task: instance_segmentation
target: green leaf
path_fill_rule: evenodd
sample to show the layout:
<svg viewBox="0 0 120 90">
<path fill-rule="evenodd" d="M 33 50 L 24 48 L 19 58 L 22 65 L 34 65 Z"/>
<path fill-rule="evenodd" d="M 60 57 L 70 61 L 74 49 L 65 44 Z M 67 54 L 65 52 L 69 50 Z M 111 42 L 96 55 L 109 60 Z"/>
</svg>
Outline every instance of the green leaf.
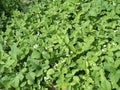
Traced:
<svg viewBox="0 0 120 90">
<path fill-rule="evenodd" d="M 100 90 L 111 90 L 111 85 L 109 81 L 108 82 L 106 78 L 105 78 L 103 70 L 101 68 L 100 73 L 101 77 L 100 75 L 101 81 L 101 85 Z"/>
<path fill-rule="evenodd" d="M 105 80 L 103 82 L 102 80 L 101 87 L 102 85 L 101 90 L 111 90 L 111 85 L 109 81 Z"/>
<path fill-rule="evenodd" d="M 28 84 L 30 85 L 34 83 L 35 75 L 35 73 L 33 72 L 28 72 L 26 75 L 27 81 L 28 79 Z"/>
<path fill-rule="evenodd" d="M 12 83 L 13 81 L 12 86 L 16 88 L 19 87 L 20 81 L 22 81 L 24 77 L 22 74 L 17 74 L 17 76 L 13 79 Z"/>
<path fill-rule="evenodd" d="M 43 58 L 46 59 L 50 59 L 50 56 L 48 52 L 44 51 L 42 53 Z"/>
<path fill-rule="evenodd" d="M 118 59 L 117 58 L 114 64 L 115 69 L 116 68 L 119 67 L 120 63 L 120 60 Z"/>
<path fill-rule="evenodd" d="M 119 81 L 120 77 L 120 70 L 116 70 L 116 72 L 110 73 L 109 77 L 112 85 L 114 89 L 116 86 L 118 88 L 117 82 Z"/>
<path fill-rule="evenodd" d="M 40 57 L 40 52 L 39 52 L 35 50 L 32 52 L 31 58 L 39 59 Z"/>
<path fill-rule="evenodd" d="M 75 52 L 76 51 L 75 47 L 71 44 L 69 44 L 69 47 L 71 51 Z"/>
<path fill-rule="evenodd" d="M 12 43 L 14 44 L 9 47 L 11 47 L 11 51 L 9 53 L 13 59 L 17 60 L 17 56 L 19 52 L 19 48 L 18 50 L 17 45 L 16 43 Z"/>
<path fill-rule="evenodd" d="M 20 86 L 20 87 L 24 87 L 26 84 L 26 82 L 22 82 Z"/>
<path fill-rule="evenodd" d="M 47 71 L 47 75 L 51 75 L 55 73 L 54 69 L 50 69 Z"/>
<path fill-rule="evenodd" d="M 62 73 L 66 74 L 68 71 L 69 70 L 65 67 L 62 68 Z"/>
<path fill-rule="evenodd" d="M 120 35 L 119 35 L 115 37 L 114 40 L 114 41 L 119 43 L 120 45 L 120 38 L 119 40 L 120 36 Z"/>
<path fill-rule="evenodd" d="M 42 76 L 43 72 L 43 70 L 36 70 L 36 77 Z"/>
<path fill-rule="evenodd" d="M 92 36 L 88 36 L 90 37 L 86 37 L 84 40 L 86 43 L 91 44 L 93 43 L 94 39 L 94 37 Z"/>
<path fill-rule="evenodd" d="M 114 68 L 112 63 L 104 63 L 104 69 L 110 72 L 114 72 L 115 70 L 115 68 Z"/>
<path fill-rule="evenodd" d="M 90 16 L 97 16 L 97 13 L 95 8 L 91 8 L 89 12 Z"/>
<path fill-rule="evenodd" d="M 69 84 L 72 86 L 76 85 L 76 84 L 80 83 L 80 80 L 78 76 L 73 76 L 73 81 Z"/>
<path fill-rule="evenodd" d="M 118 57 L 119 59 L 120 55 L 120 51 L 118 51 L 115 53 L 116 57 Z"/>
<path fill-rule="evenodd" d="M 27 68 L 22 68 L 24 69 L 21 69 L 20 73 L 25 73 L 27 70 Z"/>
<path fill-rule="evenodd" d="M 5 64 L 6 67 L 9 67 L 14 64 L 15 61 L 16 63 L 16 60 L 12 59 L 10 59 L 10 56 Z"/>
<path fill-rule="evenodd" d="M 69 42 L 69 37 L 67 36 L 65 36 L 65 43 L 68 44 Z"/>
<path fill-rule="evenodd" d="M 73 80 L 75 83 L 79 83 L 80 80 L 78 76 L 73 76 Z"/>
<path fill-rule="evenodd" d="M 16 88 L 19 87 L 19 77 L 16 77 L 14 80 L 13 88 L 14 87 Z"/>
<path fill-rule="evenodd" d="M 120 4 L 118 4 L 116 8 L 116 13 L 119 14 L 120 14 Z M 119 1 L 120 0 L 118 0 L 118 1 Z"/>
<path fill-rule="evenodd" d="M 76 63 L 77 63 L 79 68 L 82 69 L 84 69 L 86 66 L 86 62 L 82 60 L 84 59 L 81 58 L 77 60 Z"/>
</svg>

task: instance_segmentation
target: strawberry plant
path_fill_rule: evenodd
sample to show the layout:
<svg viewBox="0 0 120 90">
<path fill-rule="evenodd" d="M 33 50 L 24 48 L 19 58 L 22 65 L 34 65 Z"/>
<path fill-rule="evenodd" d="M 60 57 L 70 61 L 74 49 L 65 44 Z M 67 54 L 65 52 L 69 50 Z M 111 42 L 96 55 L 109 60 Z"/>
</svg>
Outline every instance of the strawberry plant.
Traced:
<svg viewBox="0 0 120 90">
<path fill-rule="evenodd" d="M 41 0 L 24 0 L 23 2 L 20 0 L 21 4 L 18 5 L 19 0 L 15 3 L 10 0 L 7 6 L 6 6 L 4 11 L 0 11 L 0 30 L 0 89 L 4 90 L 119 90 L 120 88 L 120 35 L 120 0 Z M 11 9 L 10 16 L 5 13 L 10 11 L 7 9 Z M 13 6 L 14 8 L 9 7 L 10 3 L 14 3 Z M 22 9 L 17 8 L 21 7 Z"/>
</svg>

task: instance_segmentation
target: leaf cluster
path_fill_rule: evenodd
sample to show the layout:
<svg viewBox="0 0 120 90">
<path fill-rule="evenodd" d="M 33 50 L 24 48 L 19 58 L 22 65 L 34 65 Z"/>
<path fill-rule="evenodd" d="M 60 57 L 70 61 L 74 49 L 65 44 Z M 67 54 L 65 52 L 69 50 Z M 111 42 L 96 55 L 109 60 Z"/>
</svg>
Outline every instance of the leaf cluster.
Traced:
<svg viewBox="0 0 120 90">
<path fill-rule="evenodd" d="M 5 11 L 1 12 L 0 33 L 0 89 L 11 90 L 48 90 L 53 89 L 60 90 L 58 89 L 75 90 L 120 90 L 120 28 L 120 0 L 36 0 L 32 1 L 30 5 L 26 7 L 26 3 L 22 2 L 21 3 L 23 10 L 17 9 L 19 8 L 14 9 L 17 4 L 11 0 L 8 4 L 3 1 L 3 5 L 10 4 L 7 6 L 14 4 L 14 8 L 9 8 L 6 6 L 4 7 Z M 8 9 L 12 9 L 11 15 L 9 18 L 5 13 L 10 10 Z M 1 22 L 6 22 L 5 24 Z"/>
</svg>

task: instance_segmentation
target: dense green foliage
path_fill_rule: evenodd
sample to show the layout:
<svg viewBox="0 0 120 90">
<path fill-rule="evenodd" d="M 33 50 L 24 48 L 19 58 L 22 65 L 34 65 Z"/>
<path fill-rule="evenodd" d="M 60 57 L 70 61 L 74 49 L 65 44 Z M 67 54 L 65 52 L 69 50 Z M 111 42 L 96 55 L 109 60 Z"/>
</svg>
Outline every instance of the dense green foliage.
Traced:
<svg viewBox="0 0 120 90">
<path fill-rule="evenodd" d="M 120 28 L 120 0 L 35 0 L 29 4 L 29 6 L 22 2 L 11 0 L 3 0 L 0 11 L 0 73 L 0 89 L 7 90 L 46 90 L 50 89 L 54 90 L 58 90 L 61 88 L 66 88 L 66 90 L 120 90 Z M 6 3 L 4 1 L 10 1 Z"/>
</svg>

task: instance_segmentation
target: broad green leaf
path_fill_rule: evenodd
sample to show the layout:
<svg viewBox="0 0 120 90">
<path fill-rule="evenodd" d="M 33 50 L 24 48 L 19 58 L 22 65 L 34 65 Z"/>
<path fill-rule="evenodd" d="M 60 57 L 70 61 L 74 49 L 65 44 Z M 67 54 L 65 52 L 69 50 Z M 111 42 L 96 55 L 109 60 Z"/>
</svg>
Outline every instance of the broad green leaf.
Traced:
<svg viewBox="0 0 120 90">
<path fill-rule="evenodd" d="M 120 70 L 116 70 L 116 72 L 112 73 L 110 73 L 109 77 L 112 85 L 114 89 L 116 86 L 118 89 L 118 87 L 117 83 L 120 78 Z"/>
<path fill-rule="evenodd" d="M 105 58 L 104 56 L 105 60 L 109 62 L 114 63 L 114 58 L 110 56 L 105 56 Z"/>
<path fill-rule="evenodd" d="M 43 72 L 43 70 L 36 70 L 36 77 L 42 76 Z"/>
<path fill-rule="evenodd" d="M 44 51 L 42 53 L 43 58 L 46 59 L 50 59 L 50 56 L 48 52 Z"/>
<path fill-rule="evenodd" d="M 39 59 L 40 57 L 40 52 L 39 52 L 35 50 L 32 52 L 31 58 L 34 58 Z"/>
<path fill-rule="evenodd" d="M 118 51 L 115 53 L 116 57 L 118 57 L 119 59 L 120 55 L 120 51 Z"/>
<path fill-rule="evenodd" d="M 111 90 L 111 85 L 109 81 L 105 80 L 101 82 L 101 86 L 100 89 L 103 90 L 103 89 L 106 90 Z"/>
<path fill-rule="evenodd" d="M 114 68 L 112 63 L 104 63 L 104 69 L 110 72 L 114 72 L 115 70 L 115 68 Z"/>
<path fill-rule="evenodd" d="M 12 83 L 13 81 L 12 86 L 16 88 L 19 87 L 20 81 L 22 81 L 24 77 L 22 74 L 17 74 L 17 76 L 13 79 Z"/>
<path fill-rule="evenodd" d="M 73 80 L 75 83 L 79 83 L 80 80 L 78 76 L 73 76 Z"/>
<path fill-rule="evenodd" d="M 14 80 L 13 87 L 15 87 L 15 88 L 19 87 L 19 81 L 20 83 L 19 78 L 20 77 L 16 77 Z"/>
<path fill-rule="evenodd" d="M 90 16 L 97 16 L 97 13 L 95 8 L 91 8 L 89 12 Z"/>
<path fill-rule="evenodd" d="M 19 48 L 18 50 L 17 45 L 15 42 L 14 44 L 9 47 L 11 47 L 11 51 L 9 53 L 12 57 L 13 59 L 17 60 L 17 56 L 19 52 Z"/>
<path fill-rule="evenodd" d="M 35 73 L 33 72 L 29 72 L 26 74 L 26 78 L 28 81 L 29 86 L 30 85 L 34 83 L 35 75 Z"/>
</svg>

